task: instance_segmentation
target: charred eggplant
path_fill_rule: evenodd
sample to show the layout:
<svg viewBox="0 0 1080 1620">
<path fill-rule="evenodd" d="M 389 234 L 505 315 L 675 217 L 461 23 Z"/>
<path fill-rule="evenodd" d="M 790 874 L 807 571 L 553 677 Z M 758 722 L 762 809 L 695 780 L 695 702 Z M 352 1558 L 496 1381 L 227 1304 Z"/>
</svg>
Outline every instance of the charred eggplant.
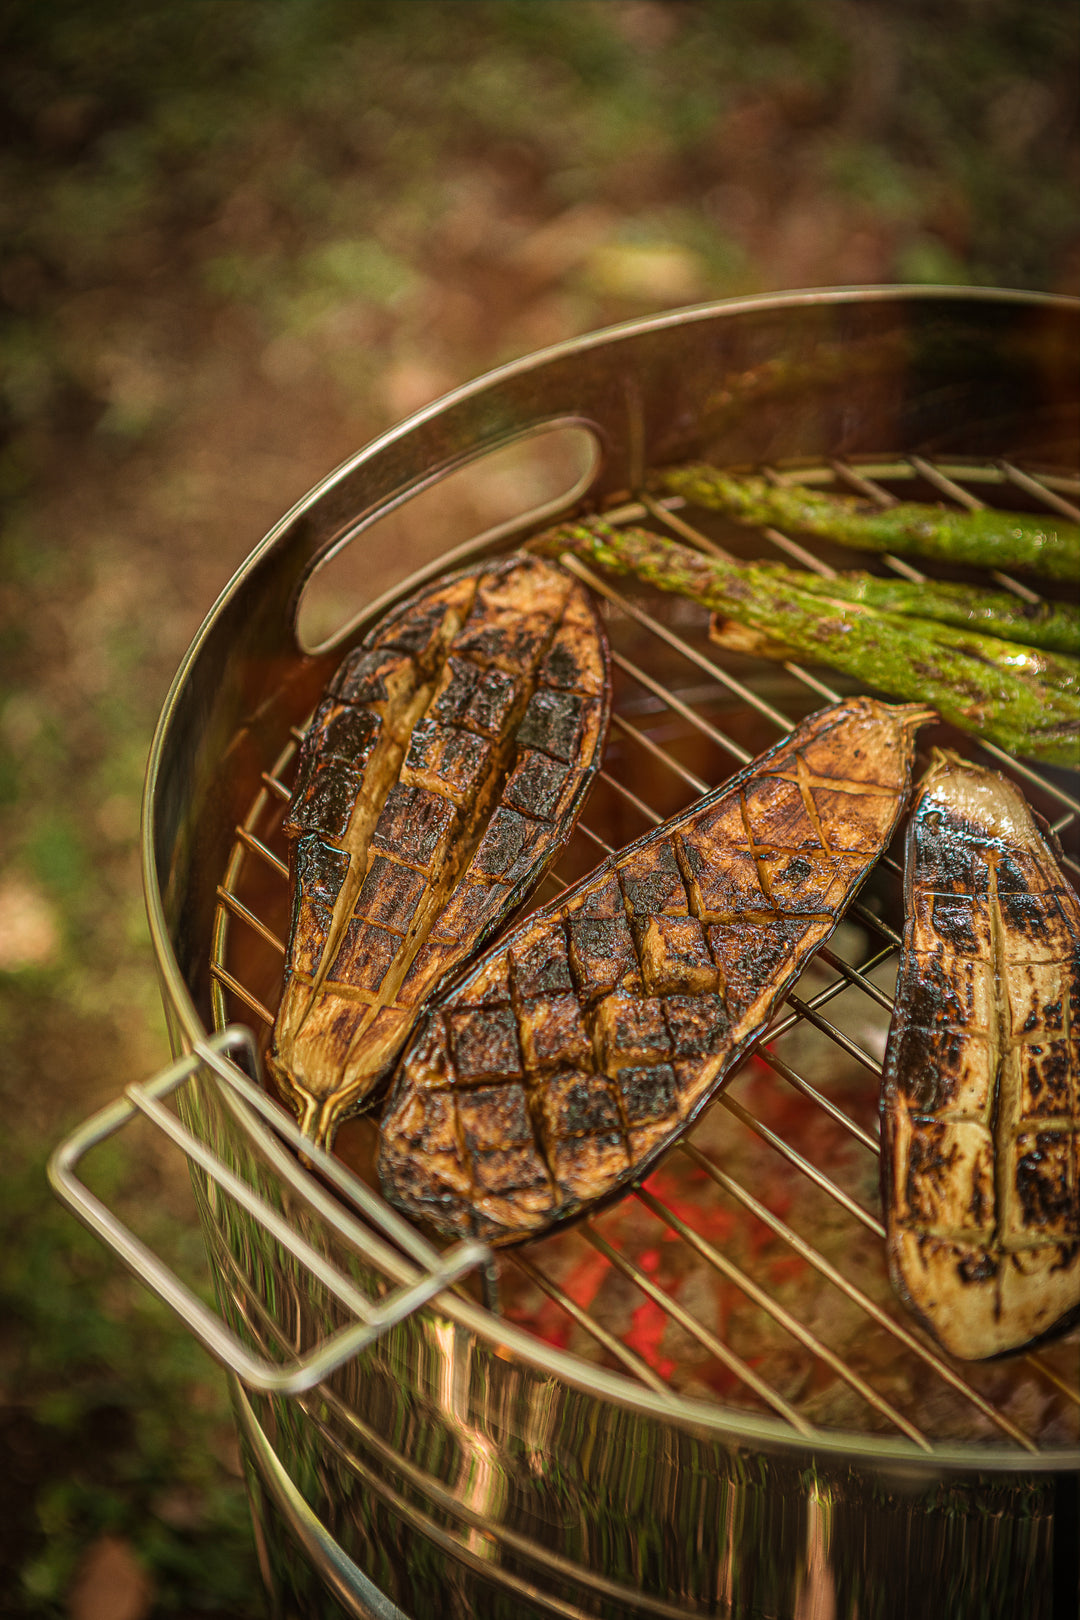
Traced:
<svg viewBox="0 0 1080 1620">
<path fill-rule="evenodd" d="M 940 751 L 923 781 L 908 833 L 906 864 L 907 921 L 882 1091 L 883 1191 L 890 1269 L 896 1291 L 945 1348 L 962 1359 L 981 1359 L 1019 1348 L 1063 1323 L 1080 1303 L 1080 902 L 1060 870 L 1052 836 L 1041 829 L 1017 787 L 999 775 Z"/>
<path fill-rule="evenodd" d="M 285 829 L 290 839 L 292 918 L 283 991 L 268 1059 L 270 1071 L 313 1141 L 328 1144 L 340 1119 L 375 1100 L 412 1028 L 421 1000 L 525 898 L 568 835 L 602 757 L 609 707 L 608 653 L 602 628 L 587 593 L 564 569 L 536 558 L 515 556 L 469 569 L 420 592 L 379 625 L 337 670 L 304 738 Z"/>
<path fill-rule="evenodd" d="M 831 931 L 890 837 L 908 796 L 914 733 L 929 711 L 856 698 L 817 713 L 722 787 L 608 861 L 556 903 L 522 922 L 427 1010 L 402 1058 L 380 1127 L 379 1170 L 384 1193 L 396 1205 L 449 1233 L 470 1233 L 499 1243 L 520 1240 L 597 1205 L 638 1179 L 698 1114 L 772 1016 L 777 1003 Z"/>
</svg>

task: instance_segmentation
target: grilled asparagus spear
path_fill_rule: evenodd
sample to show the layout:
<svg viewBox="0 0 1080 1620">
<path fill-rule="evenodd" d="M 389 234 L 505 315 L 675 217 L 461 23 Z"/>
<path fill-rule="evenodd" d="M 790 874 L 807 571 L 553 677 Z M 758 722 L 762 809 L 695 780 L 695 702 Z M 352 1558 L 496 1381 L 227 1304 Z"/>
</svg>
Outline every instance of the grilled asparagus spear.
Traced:
<svg viewBox="0 0 1080 1620">
<path fill-rule="evenodd" d="M 531 543 L 550 556 L 569 552 L 617 573 L 631 575 L 658 588 L 692 598 L 719 615 L 714 638 L 739 650 L 778 660 L 801 658 L 830 665 L 894 696 L 929 702 L 952 724 L 996 742 L 1013 753 L 1068 765 L 1080 764 L 1080 661 L 919 619 L 881 612 L 863 604 L 835 600 L 803 589 L 769 569 L 725 563 L 637 528 L 617 529 L 596 518 L 557 527 Z"/>
<path fill-rule="evenodd" d="M 379 625 L 340 666 L 305 738 L 287 819 L 293 904 L 284 986 L 268 1058 L 270 1071 L 314 1141 L 328 1144 L 341 1117 L 373 1101 L 405 1042 L 423 997 L 522 901 L 569 833 L 601 758 L 610 701 L 606 641 L 587 593 L 558 565 L 519 555 L 465 571 L 421 592 Z"/>
<path fill-rule="evenodd" d="M 1050 514 L 1037 516 L 990 509 L 967 511 L 906 502 L 882 509 L 858 498 L 827 494 L 796 485 L 777 486 L 760 477 L 736 477 L 704 464 L 662 470 L 656 477 L 657 485 L 698 505 L 720 511 L 737 521 L 755 527 L 773 526 L 786 531 L 811 535 L 858 549 L 926 556 L 958 564 L 1030 572 L 1074 584 L 1080 577 L 1080 526 Z"/>
<path fill-rule="evenodd" d="M 929 711 L 857 698 L 818 712 L 726 784 L 608 861 L 553 905 L 534 914 L 489 950 L 428 1009 L 403 1055 L 380 1127 L 379 1173 L 387 1198 L 445 1231 L 512 1243 L 574 1216 L 627 1188 L 685 1130 L 768 1023 L 780 999 L 830 932 L 887 842 L 908 796 L 914 733 Z"/>
<path fill-rule="evenodd" d="M 986 590 L 963 583 L 885 579 L 867 573 L 845 572 L 828 577 L 791 569 L 779 563 L 757 563 L 754 567 L 820 597 L 862 604 L 884 612 L 928 620 L 986 634 L 1050 652 L 1080 656 L 1080 610 L 1071 604 L 1046 602 L 1030 603 L 1005 591 Z"/>
<path fill-rule="evenodd" d="M 940 751 L 924 780 L 908 832 L 905 882 L 907 914 L 894 1017 L 887 1046 L 881 1104 L 883 1135 L 882 1177 L 890 1268 L 897 1291 L 947 1350 L 962 1358 L 979 1359 L 1016 1349 L 1050 1330 L 1080 1306 L 1080 902 L 1060 871 L 1053 848 L 1016 787 L 999 775 Z"/>
</svg>

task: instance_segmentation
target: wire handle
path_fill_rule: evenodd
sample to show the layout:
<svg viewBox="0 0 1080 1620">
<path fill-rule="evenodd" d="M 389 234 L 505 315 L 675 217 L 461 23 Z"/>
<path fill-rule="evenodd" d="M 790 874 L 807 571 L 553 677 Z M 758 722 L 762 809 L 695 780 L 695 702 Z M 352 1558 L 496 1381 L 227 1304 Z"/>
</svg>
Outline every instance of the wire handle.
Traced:
<svg viewBox="0 0 1080 1620">
<path fill-rule="evenodd" d="M 441 1254 L 338 1161 L 313 1146 L 229 1055 L 239 1051 L 257 1073 L 257 1054 L 251 1032 L 235 1025 L 196 1044 L 192 1052 L 147 1081 L 126 1086 L 123 1096 L 92 1115 L 56 1148 L 49 1161 L 48 1176 L 55 1194 L 154 1294 L 172 1308 L 206 1350 L 251 1389 L 290 1396 L 309 1389 L 469 1272 L 490 1263 L 490 1248 L 474 1240 L 463 1241 Z M 146 1117 L 237 1202 L 357 1319 L 290 1362 L 275 1363 L 253 1353 L 211 1309 L 87 1187 L 75 1172 L 83 1156 L 141 1114 Z M 295 1231 L 286 1219 L 185 1127 L 162 1101 L 207 1069 L 232 1096 L 230 1100 L 260 1115 L 290 1146 L 301 1151 L 313 1168 L 416 1263 L 412 1265 L 343 1209 L 290 1154 L 278 1154 L 274 1168 L 344 1239 L 399 1277 L 399 1287 L 375 1305 L 341 1269 Z"/>
</svg>

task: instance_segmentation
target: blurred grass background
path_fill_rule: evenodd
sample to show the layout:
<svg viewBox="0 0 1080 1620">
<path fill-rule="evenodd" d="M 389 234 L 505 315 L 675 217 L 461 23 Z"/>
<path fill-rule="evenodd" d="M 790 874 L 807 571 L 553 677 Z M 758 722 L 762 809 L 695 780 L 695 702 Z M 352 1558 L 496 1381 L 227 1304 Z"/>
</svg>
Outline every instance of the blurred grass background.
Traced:
<svg viewBox="0 0 1080 1620">
<path fill-rule="evenodd" d="M 817 285 L 906 281 L 967 282 L 1075 292 L 1080 275 L 1077 12 L 1052 0 L 758 0 L 187 0 L 181 5 L 108 0 L 10 0 L 0 13 L 0 485 L 4 508 L 0 589 L 0 1082 L 6 1145 L 0 1266 L 0 1614 L 127 1620 L 159 1615 L 254 1616 L 263 1612 L 223 1382 L 202 1352 L 49 1199 L 43 1160 L 66 1127 L 168 1058 L 141 904 L 137 802 L 152 728 L 176 665 L 205 611 L 259 536 L 318 478 L 395 419 L 502 360 L 620 319 L 712 297 Z M 99 1155 L 104 1184 L 120 1211 L 143 1209 L 152 1239 L 181 1264 L 199 1264 L 184 1172 L 152 1144 L 121 1141 Z M 471 516 L 488 517 L 481 486 Z"/>
</svg>

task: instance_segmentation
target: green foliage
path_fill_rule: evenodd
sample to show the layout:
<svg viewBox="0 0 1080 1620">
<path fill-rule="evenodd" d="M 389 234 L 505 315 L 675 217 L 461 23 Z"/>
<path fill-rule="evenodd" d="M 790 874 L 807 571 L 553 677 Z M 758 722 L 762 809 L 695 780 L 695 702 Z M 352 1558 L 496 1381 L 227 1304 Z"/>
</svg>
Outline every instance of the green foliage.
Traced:
<svg viewBox="0 0 1080 1620">
<path fill-rule="evenodd" d="M 26 849 L 31 864 L 41 883 L 61 894 L 75 894 L 84 887 L 87 879 L 87 851 L 76 820 L 71 816 L 57 810 L 36 819 Z"/>
<path fill-rule="evenodd" d="M 95 393 L 48 314 L 41 288 L 93 286 L 134 244 L 153 257 L 168 231 L 209 228 L 244 195 L 258 194 L 264 222 L 228 251 L 207 253 L 200 273 L 216 297 L 257 310 L 269 334 L 306 334 L 343 300 L 394 309 L 427 267 L 426 235 L 452 205 L 454 173 L 480 154 L 530 163 L 553 205 L 605 199 L 617 208 L 638 161 L 662 184 L 677 244 L 707 227 L 702 190 L 760 178 L 761 161 L 782 157 L 791 183 L 830 190 L 898 233 L 893 272 L 923 279 L 940 263 L 950 279 L 1045 285 L 1075 225 L 1070 177 L 1045 160 L 1067 136 L 1071 102 L 1064 89 L 1077 38 L 1065 9 L 1048 2 L 957 7 L 947 16 L 923 3 L 865 8 L 776 0 L 750 7 L 705 0 L 633 8 L 590 0 L 411 0 L 407 7 L 311 0 L 189 0 L 188 5 L 14 1 L 4 15 L 0 75 L 12 132 L 0 174 L 16 201 L 10 235 L 22 293 L 3 344 L 3 398 L 12 421 L 27 423 L 55 411 L 70 391 Z M 154 427 L 153 402 L 137 395 L 98 402 L 103 431 L 136 440 Z M 721 240 L 704 251 L 718 294 L 755 283 L 739 254 Z M 727 119 L 749 105 L 764 111 L 745 133 Z"/>
<path fill-rule="evenodd" d="M 102 1246 L 49 1197 L 42 1154 L 16 1134 L 12 1169 L 0 1187 L 0 1213 L 7 1239 L 0 1256 L 0 1318 L 20 1329 L 14 1347 L 3 1356 L 4 1383 L 20 1392 L 22 1410 L 35 1431 L 42 1475 L 36 1493 L 24 1505 L 24 1540 L 17 1570 L 25 1615 L 57 1615 L 82 1548 L 104 1534 L 122 1537 L 154 1577 L 161 1612 L 225 1611 L 238 1620 L 261 1613 L 245 1492 L 238 1478 L 222 1471 L 216 1456 L 230 1446 L 231 1419 L 222 1378 L 168 1310 L 122 1274 Z M 121 1138 L 94 1151 L 92 1176 L 95 1191 L 127 1220 L 139 1223 L 130 1189 L 140 1181 L 140 1167 Z M 183 1273 L 203 1270 L 197 1233 L 178 1244 L 168 1218 L 158 1212 L 141 1235 Z M 170 1505 L 183 1492 L 183 1512 Z"/>
</svg>

